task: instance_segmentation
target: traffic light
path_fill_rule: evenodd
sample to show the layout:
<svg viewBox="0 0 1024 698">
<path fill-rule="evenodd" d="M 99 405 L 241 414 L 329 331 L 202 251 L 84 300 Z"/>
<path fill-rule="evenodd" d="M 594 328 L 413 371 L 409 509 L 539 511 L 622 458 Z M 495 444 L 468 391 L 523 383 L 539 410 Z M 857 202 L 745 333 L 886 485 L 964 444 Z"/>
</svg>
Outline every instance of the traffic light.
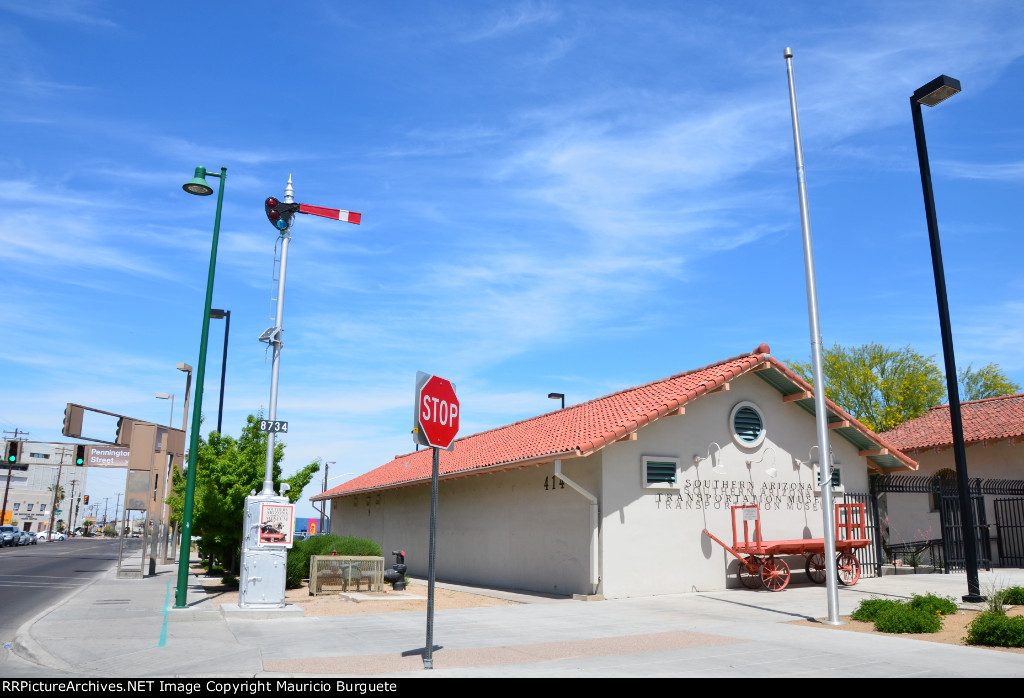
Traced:
<svg viewBox="0 0 1024 698">
<path fill-rule="evenodd" d="M 81 466 L 85 464 L 85 445 L 76 445 L 75 466 Z"/>
<path fill-rule="evenodd" d="M 83 503 L 87 505 L 88 505 L 89 501 L 89 495 L 85 494 L 87 495 L 84 495 L 84 499 Z"/>
<path fill-rule="evenodd" d="M 12 440 L 7 442 L 6 463 L 13 464 L 18 461 L 19 455 L 20 442 Z"/>
<path fill-rule="evenodd" d="M 299 209 L 299 204 L 293 203 L 284 203 L 273 197 L 268 197 L 265 202 L 265 209 L 268 219 L 275 228 L 282 232 L 287 231 L 290 227 L 293 218 L 295 214 Z"/>
</svg>

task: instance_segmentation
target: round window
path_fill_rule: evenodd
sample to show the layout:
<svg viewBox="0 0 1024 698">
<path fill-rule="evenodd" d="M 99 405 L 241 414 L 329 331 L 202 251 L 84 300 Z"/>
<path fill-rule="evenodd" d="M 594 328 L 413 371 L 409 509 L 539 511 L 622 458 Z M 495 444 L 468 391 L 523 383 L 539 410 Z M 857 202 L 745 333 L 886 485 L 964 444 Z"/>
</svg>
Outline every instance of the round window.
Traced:
<svg viewBox="0 0 1024 698">
<path fill-rule="evenodd" d="M 758 408 L 751 402 L 741 402 L 734 407 L 730 415 L 730 424 L 734 441 L 740 446 L 746 448 L 757 448 L 765 438 L 765 430 L 763 418 Z"/>
</svg>

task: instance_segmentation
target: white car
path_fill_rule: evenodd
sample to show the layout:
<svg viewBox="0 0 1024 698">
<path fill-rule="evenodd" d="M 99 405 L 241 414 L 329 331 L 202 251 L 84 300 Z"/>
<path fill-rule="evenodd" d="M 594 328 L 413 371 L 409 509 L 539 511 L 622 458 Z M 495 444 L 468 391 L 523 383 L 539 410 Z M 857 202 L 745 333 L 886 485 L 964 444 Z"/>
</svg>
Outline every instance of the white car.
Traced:
<svg viewBox="0 0 1024 698">
<path fill-rule="evenodd" d="M 43 532 L 38 535 L 38 539 L 44 541 L 62 541 L 66 540 L 65 534 L 58 532 Z"/>
</svg>

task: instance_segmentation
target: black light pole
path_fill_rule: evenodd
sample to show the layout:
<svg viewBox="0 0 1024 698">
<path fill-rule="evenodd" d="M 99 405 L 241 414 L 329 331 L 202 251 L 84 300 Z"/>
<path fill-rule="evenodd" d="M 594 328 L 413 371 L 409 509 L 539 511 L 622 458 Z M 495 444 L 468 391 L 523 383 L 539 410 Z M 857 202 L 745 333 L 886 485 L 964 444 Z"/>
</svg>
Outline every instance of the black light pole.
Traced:
<svg viewBox="0 0 1024 698">
<path fill-rule="evenodd" d="M 978 542 L 973 508 L 971 502 L 955 361 L 941 251 L 929 163 L 924 132 L 921 105 L 933 106 L 961 91 L 960 81 L 942 75 L 914 92 L 910 99 L 925 205 L 940 323 L 957 479 L 964 551 L 964 560 L 968 584 L 968 594 L 962 597 L 965 602 L 979 602 L 985 599 L 980 593 L 978 566 Z"/>
<path fill-rule="evenodd" d="M 222 423 L 226 370 L 226 364 L 228 352 L 228 343 L 231 311 L 222 309 L 211 309 L 210 314 L 211 319 L 225 319 L 225 332 L 222 365 L 222 371 L 219 402 L 217 429 L 218 434 L 222 432 Z"/>
<path fill-rule="evenodd" d="M 552 392 L 548 394 L 548 399 L 561 399 L 561 409 L 564 409 L 565 405 L 565 395 L 561 393 Z"/>
</svg>

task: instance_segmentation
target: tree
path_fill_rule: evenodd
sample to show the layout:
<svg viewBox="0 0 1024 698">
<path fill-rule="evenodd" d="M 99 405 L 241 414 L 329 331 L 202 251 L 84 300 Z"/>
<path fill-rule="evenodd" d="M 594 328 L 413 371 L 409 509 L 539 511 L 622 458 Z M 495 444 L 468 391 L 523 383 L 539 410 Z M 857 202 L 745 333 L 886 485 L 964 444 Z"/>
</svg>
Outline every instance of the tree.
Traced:
<svg viewBox="0 0 1024 698">
<path fill-rule="evenodd" d="M 856 347 L 842 347 L 838 343 L 823 352 L 823 368 L 827 396 L 875 432 L 887 431 L 906 421 L 923 415 L 930 407 L 948 402 L 944 376 L 933 356 L 923 356 L 908 346 L 896 349 L 877 344 L 867 344 Z M 1019 391 L 1019 387 L 1004 376 L 996 364 L 990 364 L 975 372 L 970 366 L 959 372 L 960 400 L 970 400 L 1009 394 Z M 794 371 L 813 384 L 811 363 L 791 361 L 789 365 Z"/>
<path fill-rule="evenodd" d="M 261 491 L 266 465 L 267 433 L 259 431 L 258 423 L 261 415 L 250 415 L 238 439 L 213 431 L 207 439 L 200 438 L 197 452 L 192 534 L 202 538 L 201 547 L 204 552 L 221 560 L 229 570 L 237 571 L 243 534 L 244 502 L 252 490 Z M 319 468 L 319 460 L 310 463 L 288 478 L 281 478 L 280 462 L 284 457 L 285 444 L 277 442 L 274 451 L 273 477 L 275 491 L 279 491 L 281 481 L 292 486 L 286 496 L 292 502 L 296 501 Z M 173 509 L 176 522 L 180 525 L 184 506 L 185 478 L 174 472 L 173 495 L 166 501 Z"/>
<path fill-rule="evenodd" d="M 961 401 L 974 400 L 1015 394 L 1020 392 L 1020 386 L 1007 378 L 999 368 L 998 364 L 991 363 L 974 372 L 971 365 L 964 369 L 958 370 L 958 386 Z"/>
<path fill-rule="evenodd" d="M 832 349 L 823 350 L 823 368 L 827 397 L 874 431 L 881 432 L 889 430 L 903 422 L 921 415 L 942 400 L 945 394 L 943 375 L 932 357 L 925 357 L 909 347 L 894 349 L 878 344 L 867 344 L 857 347 L 845 348 L 836 343 Z M 793 362 L 789 364 L 794 371 L 813 384 L 813 376 L 810 362 Z"/>
</svg>

